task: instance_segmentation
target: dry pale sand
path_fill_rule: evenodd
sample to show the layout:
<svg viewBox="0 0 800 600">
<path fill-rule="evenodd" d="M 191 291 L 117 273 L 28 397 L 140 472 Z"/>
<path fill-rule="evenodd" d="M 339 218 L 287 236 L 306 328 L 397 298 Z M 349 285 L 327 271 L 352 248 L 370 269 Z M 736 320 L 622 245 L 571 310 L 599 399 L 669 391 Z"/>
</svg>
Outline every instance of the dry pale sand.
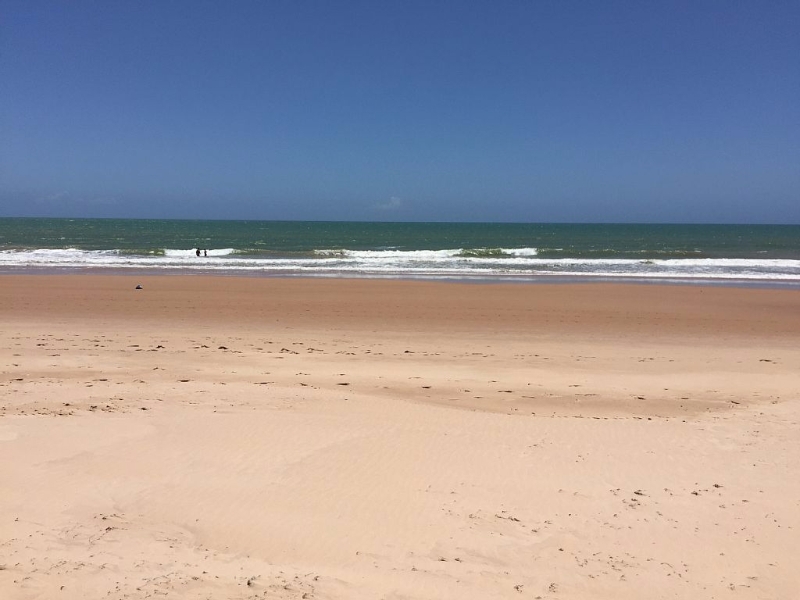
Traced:
<svg viewBox="0 0 800 600">
<path fill-rule="evenodd" d="M 783 290 L 615 285 L 476 285 L 415 282 L 73 275 L 0 277 L 0 598 L 296 598 L 321 599 L 656 598 L 795 599 L 800 592 L 800 292 Z"/>
</svg>

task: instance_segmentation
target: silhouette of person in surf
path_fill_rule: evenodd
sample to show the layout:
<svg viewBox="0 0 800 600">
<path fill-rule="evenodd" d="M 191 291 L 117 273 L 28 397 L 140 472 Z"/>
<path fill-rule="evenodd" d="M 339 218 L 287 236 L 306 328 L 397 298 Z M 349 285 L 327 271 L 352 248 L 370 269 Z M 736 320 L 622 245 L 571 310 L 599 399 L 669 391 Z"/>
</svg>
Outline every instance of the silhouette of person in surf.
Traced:
<svg viewBox="0 0 800 600">
<path fill-rule="evenodd" d="M 196 250 L 196 256 L 199 257 L 200 255 L 200 250 L 198 247 Z"/>
</svg>

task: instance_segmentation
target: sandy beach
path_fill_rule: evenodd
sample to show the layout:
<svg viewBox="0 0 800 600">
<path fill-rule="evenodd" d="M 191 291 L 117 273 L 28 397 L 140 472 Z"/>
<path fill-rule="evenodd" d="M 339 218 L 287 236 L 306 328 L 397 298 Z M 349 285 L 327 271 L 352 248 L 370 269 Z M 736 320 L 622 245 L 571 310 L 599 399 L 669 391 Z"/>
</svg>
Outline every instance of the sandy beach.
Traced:
<svg viewBox="0 0 800 600">
<path fill-rule="evenodd" d="M 382 280 L 292 279 L 186 276 L 4 275 L 0 285 L 0 598 L 295 598 L 299 599 L 678 598 L 794 599 L 800 590 L 800 294 L 795 290 L 689 286 L 604 284 L 471 284 Z"/>
</svg>

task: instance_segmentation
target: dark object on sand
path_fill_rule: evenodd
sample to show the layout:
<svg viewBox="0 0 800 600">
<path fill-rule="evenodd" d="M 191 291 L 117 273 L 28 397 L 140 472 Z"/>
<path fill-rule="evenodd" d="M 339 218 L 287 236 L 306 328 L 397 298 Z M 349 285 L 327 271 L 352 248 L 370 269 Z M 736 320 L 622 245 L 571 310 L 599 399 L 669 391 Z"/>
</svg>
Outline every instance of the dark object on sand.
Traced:
<svg viewBox="0 0 800 600">
<path fill-rule="evenodd" d="M 139 290 L 143 289 L 141 285 L 139 284 L 140 285 L 136 285 L 135 289 Z"/>
</svg>

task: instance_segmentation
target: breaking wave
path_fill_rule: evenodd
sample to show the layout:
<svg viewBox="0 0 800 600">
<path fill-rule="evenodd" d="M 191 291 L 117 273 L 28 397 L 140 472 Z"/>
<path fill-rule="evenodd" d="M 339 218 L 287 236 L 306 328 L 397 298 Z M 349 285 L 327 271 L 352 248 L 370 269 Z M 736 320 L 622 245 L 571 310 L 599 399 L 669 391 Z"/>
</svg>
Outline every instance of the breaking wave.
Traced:
<svg viewBox="0 0 800 600">
<path fill-rule="evenodd" d="M 800 283 L 800 259 L 683 258 L 631 258 L 587 256 L 549 257 L 535 248 L 471 248 L 436 250 L 404 250 L 393 248 L 366 250 L 336 249 L 320 249 L 308 252 L 278 253 L 255 249 L 209 248 L 206 256 L 196 256 L 196 249 L 168 249 L 152 248 L 117 250 L 86 250 L 75 248 L 56 249 L 9 249 L 0 251 L 0 272 L 93 270 L 100 269 L 169 272 L 195 272 L 244 273 L 270 275 L 300 275 L 356 277 L 484 278 L 516 280 L 546 276 L 593 278 L 619 278 L 709 280 L 765 280 Z"/>
</svg>

